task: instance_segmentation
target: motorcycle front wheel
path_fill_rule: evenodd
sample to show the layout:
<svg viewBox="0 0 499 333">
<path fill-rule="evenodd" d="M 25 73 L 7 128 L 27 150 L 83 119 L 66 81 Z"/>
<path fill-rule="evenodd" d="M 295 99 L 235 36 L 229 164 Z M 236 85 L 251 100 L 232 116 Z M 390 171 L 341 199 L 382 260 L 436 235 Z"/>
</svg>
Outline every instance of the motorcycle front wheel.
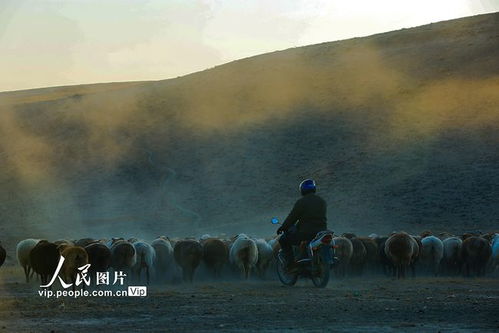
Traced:
<svg viewBox="0 0 499 333">
<path fill-rule="evenodd" d="M 276 261 L 277 275 L 282 284 L 289 286 L 291 286 L 295 285 L 298 279 L 298 273 L 289 273 L 286 269 L 286 264 L 282 254 L 280 250 L 277 256 Z"/>
<path fill-rule="evenodd" d="M 322 254 L 318 253 L 315 257 L 314 264 L 314 270 L 311 278 L 314 285 L 319 288 L 323 288 L 327 286 L 330 276 L 330 264 L 323 258 Z"/>
</svg>

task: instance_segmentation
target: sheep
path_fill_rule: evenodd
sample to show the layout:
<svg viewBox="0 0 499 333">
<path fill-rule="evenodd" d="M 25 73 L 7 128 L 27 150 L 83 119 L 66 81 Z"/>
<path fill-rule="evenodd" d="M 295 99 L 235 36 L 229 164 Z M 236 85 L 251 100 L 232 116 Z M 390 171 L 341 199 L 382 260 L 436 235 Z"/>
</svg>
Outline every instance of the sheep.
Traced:
<svg viewBox="0 0 499 333">
<path fill-rule="evenodd" d="M 422 264 L 426 269 L 431 271 L 436 276 L 438 275 L 439 267 L 444 254 L 443 244 L 441 240 L 434 236 L 427 236 L 422 238 L 421 242 L 422 246 L 421 256 L 420 260 Z"/>
<path fill-rule="evenodd" d="M 183 276 L 183 280 L 187 282 L 192 282 L 195 271 L 199 265 L 201 261 L 203 254 L 202 246 L 198 241 L 194 240 L 180 240 L 175 243 L 174 249 L 174 258 L 177 264 L 181 267 Z"/>
<path fill-rule="evenodd" d="M 261 278 L 265 278 L 266 271 L 270 266 L 274 258 L 273 249 L 269 243 L 263 239 L 256 239 L 255 241 L 257 246 L 258 252 L 258 260 L 256 264 L 257 273 Z"/>
<path fill-rule="evenodd" d="M 155 272 L 158 279 L 165 278 L 168 271 L 172 266 L 173 260 L 173 248 L 168 238 L 164 236 L 161 236 L 151 242 L 151 246 L 154 248 L 156 256 L 155 257 L 154 268 L 155 266 Z"/>
<path fill-rule="evenodd" d="M 105 245 L 101 243 L 96 242 L 86 245 L 84 248 L 87 253 L 88 257 L 88 263 L 90 263 L 89 271 L 92 278 L 96 280 L 96 272 L 104 272 L 108 270 L 111 264 L 111 250 Z"/>
<path fill-rule="evenodd" d="M 348 238 L 344 237 L 333 237 L 333 245 L 335 249 L 335 255 L 338 259 L 338 263 L 335 266 L 335 275 L 338 277 L 344 277 L 346 274 L 346 272 L 353 254 L 353 247 L 352 243 Z"/>
<path fill-rule="evenodd" d="M 471 276 L 471 273 L 473 272 L 478 276 L 484 275 L 487 263 L 491 256 L 492 252 L 490 244 L 485 239 L 481 237 L 465 235 L 464 239 L 462 244 L 461 253 L 463 272 L 464 276 Z"/>
<path fill-rule="evenodd" d="M 378 246 L 375 240 L 371 238 L 367 237 L 359 237 L 356 239 L 360 240 L 363 244 L 366 250 L 366 266 L 368 270 L 373 271 L 378 267 L 379 263 Z"/>
<path fill-rule="evenodd" d="M 230 248 L 229 258 L 231 263 L 240 270 L 245 279 L 249 278 L 252 268 L 255 267 L 258 261 L 258 249 L 255 241 L 251 239 L 245 234 L 239 234 L 234 238 L 232 246 Z"/>
<path fill-rule="evenodd" d="M 355 275 L 362 275 L 363 269 L 366 262 L 367 256 L 367 251 L 362 241 L 358 239 L 355 234 L 351 233 L 345 233 L 341 236 L 347 238 L 351 241 L 353 250 L 352 255 L 349 266 L 350 270 L 350 274 Z"/>
<path fill-rule="evenodd" d="M 412 258 L 410 267 L 412 271 L 412 276 L 415 277 L 415 269 L 417 264 L 418 264 L 422 257 L 422 253 L 423 249 L 421 238 L 420 236 L 411 236 L 417 250 L 414 254 Z"/>
<path fill-rule="evenodd" d="M 425 238 L 426 237 L 431 236 L 434 234 L 431 231 L 427 230 L 423 231 L 420 235 L 421 239 Z"/>
<path fill-rule="evenodd" d="M 215 238 L 213 237 L 212 237 L 208 234 L 203 234 L 199 239 L 200 243 L 201 242 L 208 239 Z"/>
<path fill-rule="evenodd" d="M 438 238 L 443 241 L 448 238 L 454 237 L 454 235 L 450 233 L 446 232 L 443 232 L 439 233 L 439 234 Z"/>
<path fill-rule="evenodd" d="M 59 240 L 52 242 L 57 245 L 58 248 L 60 253 L 62 253 L 65 248 L 72 246 L 74 246 L 74 244 L 73 242 L 68 240 L 65 240 L 61 239 L 63 240 Z"/>
<path fill-rule="evenodd" d="M 4 248 L 2 246 L 0 242 L 0 267 L 2 266 L 5 261 L 6 257 L 6 252 Z"/>
<path fill-rule="evenodd" d="M 212 273 L 214 278 L 220 278 L 223 267 L 228 261 L 228 256 L 229 252 L 228 247 L 222 240 L 215 238 L 205 238 L 200 241 L 203 249 L 203 261 L 208 269 Z"/>
<path fill-rule="evenodd" d="M 141 274 L 142 270 L 145 270 L 146 276 L 146 281 L 149 286 L 150 280 L 150 274 L 154 274 L 154 268 L 155 256 L 156 256 L 154 248 L 149 244 L 143 241 L 138 241 L 138 240 L 132 243 L 135 248 L 136 252 L 136 257 L 137 259 L 135 264 L 132 268 L 132 270 L 136 275 L 137 279 L 140 283 L 141 278 Z"/>
<path fill-rule="evenodd" d="M 77 240 L 74 244 L 75 246 L 79 246 L 84 248 L 88 245 L 97 241 L 92 238 L 84 238 Z"/>
<path fill-rule="evenodd" d="M 448 237 L 443 240 L 443 257 L 441 263 L 443 270 L 448 274 L 459 274 L 461 267 L 461 254 L 462 240 L 458 237 Z"/>
<path fill-rule="evenodd" d="M 273 257 L 276 258 L 278 253 L 281 248 L 280 246 L 279 239 L 280 238 L 282 234 L 281 234 L 276 237 L 272 239 L 268 242 L 271 247 L 272 247 L 273 251 Z"/>
<path fill-rule="evenodd" d="M 179 242 L 181 239 L 177 237 L 173 238 L 168 238 L 168 240 L 169 240 L 172 247 L 174 249 L 177 242 Z"/>
<path fill-rule="evenodd" d="M 388 236 L 384 236 L 382 237 L 378 237 L 374 239 L 377 244 L 378 250 L 378 259 L 384 274 L 388 276 L 389 276 L 393 273 L 394 267 L 391 261 L 387 256 L 385 252 L 385 246 L 386 242 L 389 237 Z"/>
<path fill-rule="evenodd" d="M 111 267 L 116 271 L 125 271 L 130 273 L 132 268 L 136 264 L 137 258 L 135 248 L 132 244 L 122 238 L 112 238 L 107 244 L 110 249 L 111 253 Z"/>
<path fill-rule="evenodd" d="M 64 281 L 72 283 L 72 290 L 74 291 L 76 287 L 76 282 L 77 276 L 83 277 L 82 272 L 78 269 L 88 264 L 88 255 L 84 248 L 79 246 L 67 246 L 61 253 L 62 257 L 65 259 L 62 268 L 62 273 Z M 83 290 L 85 287 L 85 283 L 82 284 Z"/>
<path fill-rule="evenodd" d="M 404 232 L 398 232 L 390 236 L 386 241 L 384 249 L 387 256 L 391 261 L 395 269 L 394 270 L 393 275 L 400 279 L 401 278 L 405 278 L 405 274 L 406 270 L 414 261 L 417 256 L 419 249 L 418 245 L 415 239 L 406 233 Z"/>
<path fill-rule="evenodd" d="M 34 272 L 40 275 L 42 285 L 47 285 L 49 278 L 53 275 L 57 268 L 60 257 L 60 253 L 57 247 L 54 243 L 49 242 L 45 240 L 40 240 L 32 249 L 29 254 L 29 263 Z"/>
<path fill-rule="evenodd" d="M 492 261 L 492 266 L 493 272 L 495 272 L 499 266 L 499 234 L 497 233 L 496 233 L 492 236 L 491 241 Z"/>
<path fill-rule="evenodd" d="M 358 236 L 354 233 L 344 233 L 340 236 L 343 237 L 350 239 L 355 238 Z"/>
<path fill-rule="evenodd" d="M 23 269 L 25 274 L 26 283 L 28 283 L 33 273 L 31 270 L 30 255 L 31 250 L 37 245 L 40 240 L 38 239 L 26 239 L 19 242 L 16 247 L 16 253 L 17 259 L 20 265 Z"/>
<path fill-rule="evenodd" d="M 75 246 L 75 243 L 73 241 L 64 239 L 62 239 L 52 242 L 57 245 L 67 244 L 68 245 Z"/>
</svg>

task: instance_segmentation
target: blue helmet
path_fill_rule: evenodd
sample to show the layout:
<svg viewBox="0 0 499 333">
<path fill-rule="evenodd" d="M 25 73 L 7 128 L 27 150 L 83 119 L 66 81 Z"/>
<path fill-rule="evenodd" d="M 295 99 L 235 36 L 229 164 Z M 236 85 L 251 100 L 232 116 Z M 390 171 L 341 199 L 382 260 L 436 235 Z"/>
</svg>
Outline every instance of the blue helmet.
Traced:
<svg viewBox="0 0 499 333">
<path fill-rule="evenodd" d="M 316 191 L 316 184 L 314 180 L 310 179 L 305 179 L 307 180 L 304 180 L 300 183 L 299 188 L 302 195 L 304 195 L 310 193 L 315 193 Z"/>
</svg>

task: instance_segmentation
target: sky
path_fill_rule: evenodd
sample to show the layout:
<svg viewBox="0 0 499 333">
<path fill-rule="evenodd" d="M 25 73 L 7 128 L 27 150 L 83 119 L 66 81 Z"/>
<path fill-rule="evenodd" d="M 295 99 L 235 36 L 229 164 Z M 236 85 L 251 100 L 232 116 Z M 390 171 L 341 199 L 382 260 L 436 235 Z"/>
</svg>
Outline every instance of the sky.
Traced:
<svg viewBox="0 0 499 333">
<path fill-rule="evenodd" d="M 233 60 L 292 47 L 363 36 L 456 18 L 499 11 L 499 0 L 325 0 L 76 0 L 0 0 L 0 91 L 5 91 L 87 83 L 168 79 L 213 67 Z"/>
</svg>

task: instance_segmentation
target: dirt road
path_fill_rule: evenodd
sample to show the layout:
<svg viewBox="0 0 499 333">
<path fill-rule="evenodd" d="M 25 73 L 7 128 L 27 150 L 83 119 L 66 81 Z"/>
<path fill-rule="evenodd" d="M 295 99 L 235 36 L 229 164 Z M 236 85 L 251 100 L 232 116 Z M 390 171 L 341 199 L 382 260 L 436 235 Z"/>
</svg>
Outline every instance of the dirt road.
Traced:
<svg viewBox="0 0 499 333">
<path fill-rule="evenodd" d="M 278 281 L 256 281 L 199 282 L 189 285 L 150 286 L 146 297 L 78 298 L 47 299 L 39 296 L 37 282 L 27 285 L 21 282 L 21 274 L 9 272 L 15 268 L 7 268 L 3 273 L 0 285 L 0 332 L 86 332 L 102 329 L 109 331 L 149 332 L 182 331 L 278 331 L 282 330 L 356 332 L 497 332 L 499 328 L 499 279 L 420 278 L 397 281 L 382 277 L 341 280 L 332 280 L 327 289 L 316 289 L 306 280 L 293 287 L 282 287 Z"/>
</svg>

